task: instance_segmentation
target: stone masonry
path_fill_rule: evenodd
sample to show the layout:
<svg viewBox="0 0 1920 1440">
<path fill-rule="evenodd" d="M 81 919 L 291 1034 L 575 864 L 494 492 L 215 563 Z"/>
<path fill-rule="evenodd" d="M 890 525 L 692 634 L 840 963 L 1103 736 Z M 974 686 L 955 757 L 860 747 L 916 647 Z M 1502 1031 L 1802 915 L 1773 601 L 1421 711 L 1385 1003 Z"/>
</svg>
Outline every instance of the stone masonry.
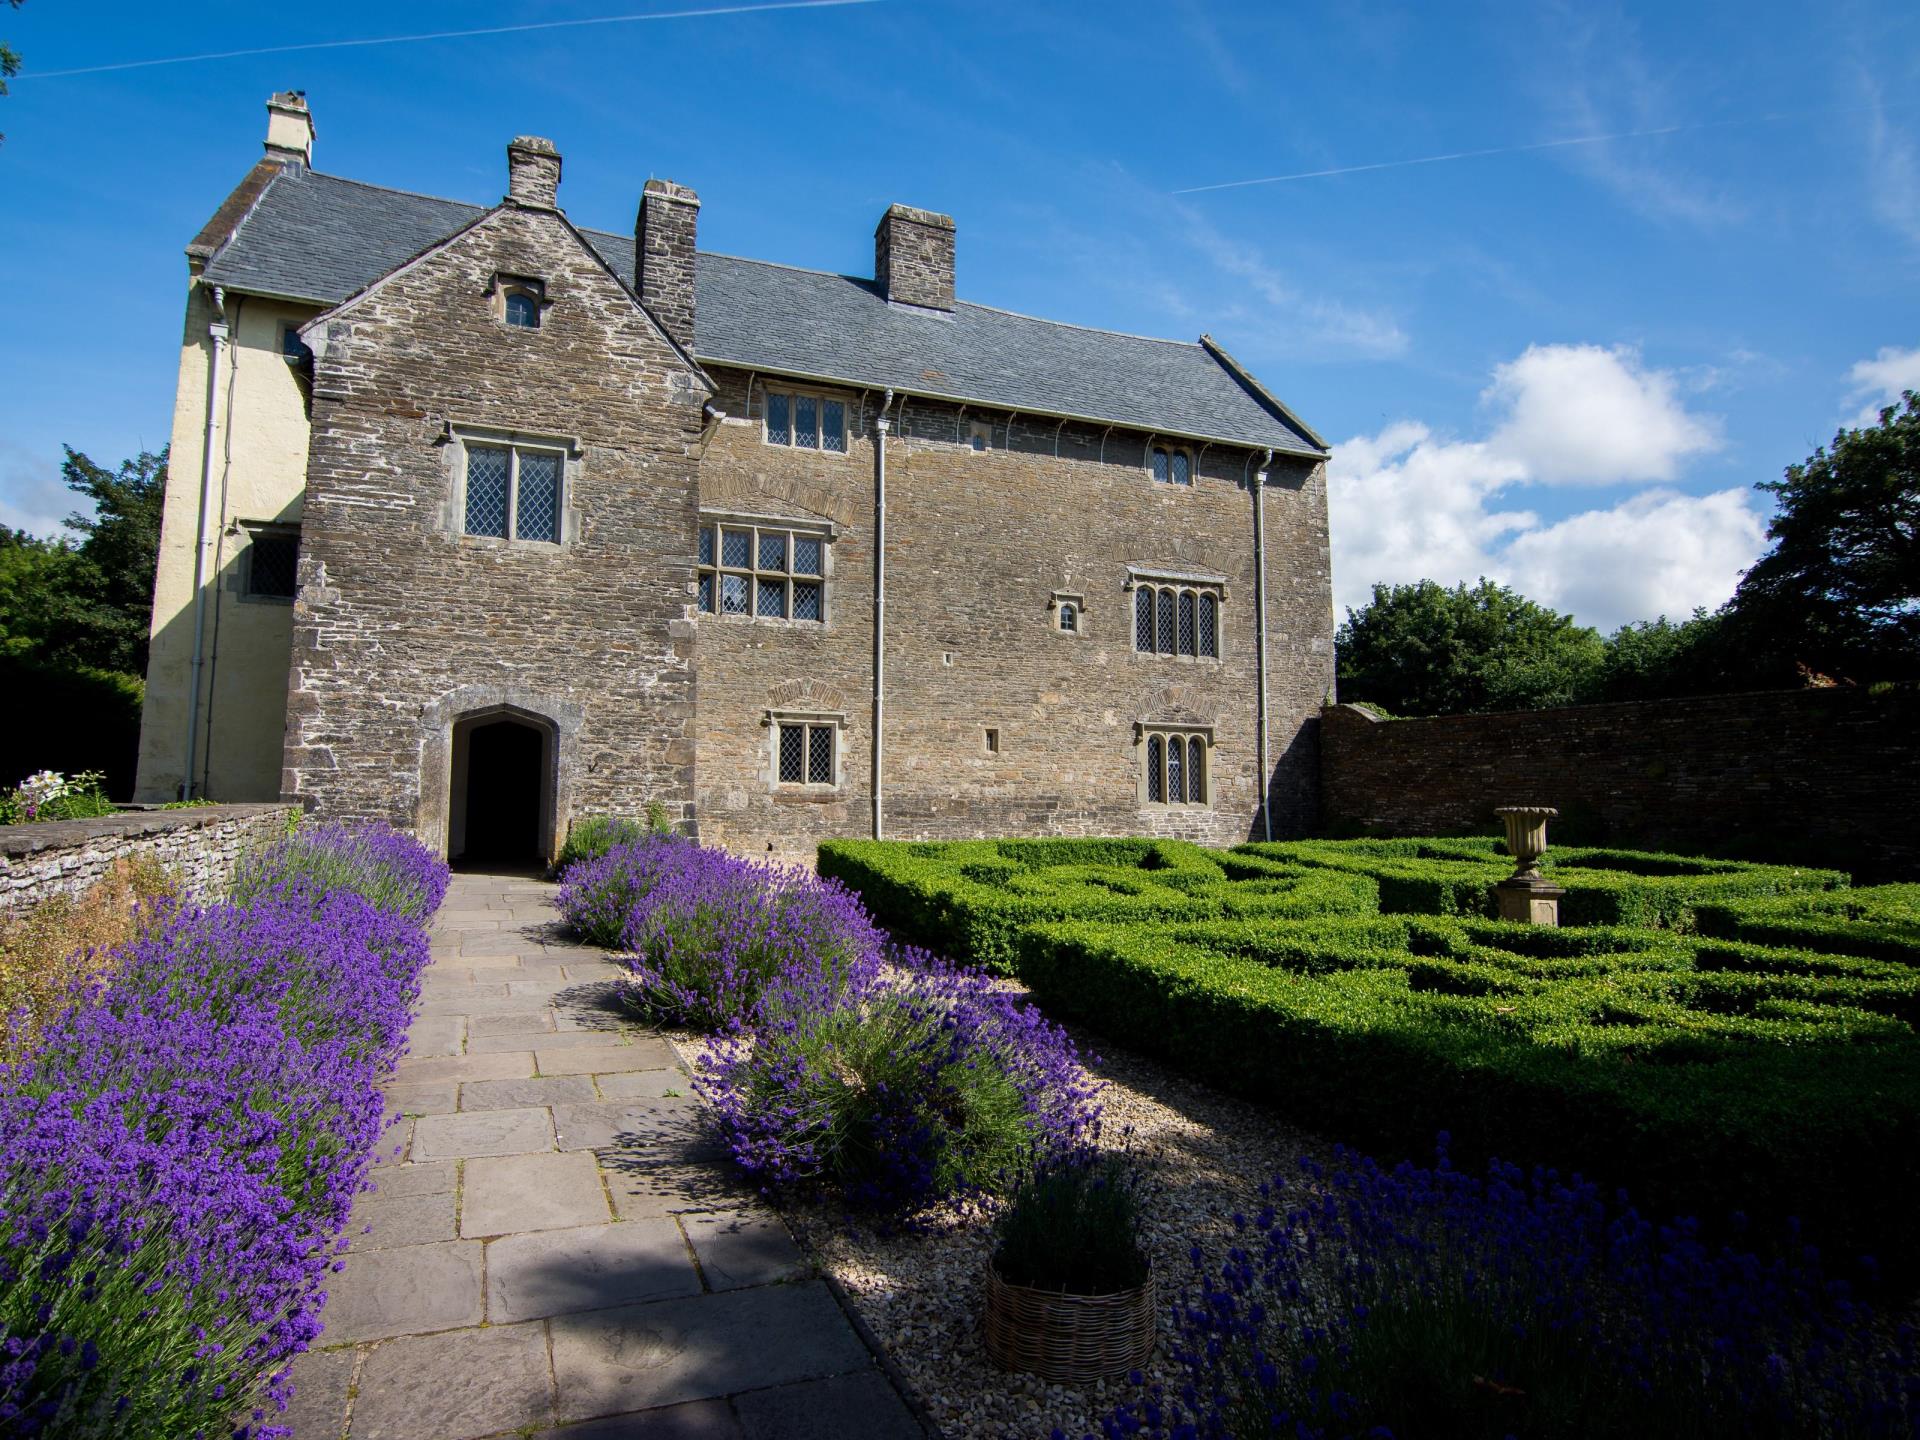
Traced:
<svg viewBox="0 0 1920 1440">
<path fill-rule="evenodd" d="M 177 875 L 191 895 L 206 896 L 224 886 L 238 859 L 284 833 L 294 810 L 285 805 L 241 804 L 168 811 L 131 812 L 85 820 L 59 821 L 0 827 L 0 911 L 26 908 L 59 894 L 78 895 L 102 877 L 117 860 L 139 856 L 151 857 Z"/>
</svg>

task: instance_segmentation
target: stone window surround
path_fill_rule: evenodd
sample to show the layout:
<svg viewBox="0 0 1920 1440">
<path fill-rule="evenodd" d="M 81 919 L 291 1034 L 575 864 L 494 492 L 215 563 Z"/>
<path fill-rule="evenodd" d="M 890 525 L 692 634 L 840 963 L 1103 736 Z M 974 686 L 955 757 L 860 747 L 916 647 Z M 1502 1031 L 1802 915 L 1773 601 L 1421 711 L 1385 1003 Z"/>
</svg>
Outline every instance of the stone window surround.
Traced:
<svg viewBox="0 0 1920 1440">
<path fill-rule="evenodd" d="M 1191 447 L 1181 444 L 1163 441 L 1155 436 L 1150 438 L 1143 455 L 1144 467 L 1150 480 L 1184 489 L 1192 489 L 1197 479 L 1197 457 Z M 1168 457 L 1169 475 L 1167 480 L 1161 481 L 1154 474 L 1153 460 L 1155 455 L 1163 452 Z M 1171 474 L 1173 459 L 1176 455 L 1184 457 L 1187 465 L 1187 479 L 1183 482 L 1174 480 Z"/>
<path fill-rule="evenodd" d="M 717 592 L 711 612 L 697 609 L 700 575 L 708 572 L 716 577 L 724 570 L 739 572 L 741 568 L 723 566 L 718 536 L 715 542 L 715 562 L 711 566 L 700 563 L 697 545 L 693 556 L 695 573 L 692 589 L 696 597 L 696 613 L 702 618 L 731 623 L 752 623 L 825 631 L 832 628 L 833 548 L 842 528 L 836 522 L 818 517 L 802 517 L 733 511 L 702 507 L 698 516 L 699 529 L 711 531 L 720 528 L 751 531 L 750 557 L 755 563 L 747 569 L 758 574 L 759 534 L 761 530 L 786 532 L 795 537 L 817 539 L 821 542 L 820 602 L 821 612 L 819 620 L 798 620 L 790 613 L 779 617 L 757 615 L 751 606 L 746 614 L 723 613 Z M 792 605 L 790 592 L 787 607 L 791 613 Z"/>
<path fill-rule="evenodd" d="M 584 451 L 578 437 L 448 420 L 442 434 L 450 480 L 450 504 L 444 523 L 460 544 L 547 554 L 569 550 L 578 538 L 581 520 L 572 502 Z M 557 452 L 561 457 L 559 509 L 560 531 L 559 541 L 513 539 L 511 523 L 508 537 L 469 535 L 465 529 L 467 472 L 467 449 L 469 444 Z"/>
<path fill-rule="evenodd" d="M 504 329 L 521 334 L 538 331 L 544 327 L 545 315 L 554 302 L 548 297 L 545 281 L 539 278 L 506 272 L 496 272 L 485 291 L 490 300 L 493 317 Z M 534 302 L 536 309 L 536 323 L 531 327 L 511 325 L 506 319 L 506 305 L 508 297 L 515 294 L 525 295 Z"/>
<path fill-rule="evenodd" d="M 763 380 L 760 385 L 761 405 L 757 422 L 749 418 L 749 423 L 757 423 L 763 444 L 775 448 L 844 460 L 850 455 L 860 422 L 855 403 L 845 392 L 838 392 L 807 383 Z M 789 404 L 789 436 L 793 435 L 797 427 L 794 403 L 801 398 L 811 398 L 822 408 L 828 401 L 842 406 L 843 425 L 841 450 L 833 450 L 818 444 L 811 447 L 801 446 L 792 438 L 785 442 L 773 440 L 768 433 L 767 420 L 770 398 L 775 394 L 786 396 Z"/>
<path fill-rule="evenodd" d="M 844 743 L 847 716 L 841 711 L 807 710 L 770 707 L 765 710 L 761 723 L 767 732 L 765 779 L 769 790 L 778 800 L 793 802 L 826 802 L 841 798 L 845 782 Z M 782 781 L 780 777 L 780 738 L 782 726 L 805 726 L 809 731 L 825 727 L 833 733 L 832 752 L 833 778 L 830 784 Z"/>
<path fill-rule="evenodd" d="M 1230 593 L 1227 577 L 1208 572 L 1156 568 L 1129 564 L 1123 592 L 1128 598 L 1129 654 L 1146 660 L 1190 663 L 1221 664 L 1225 657 L 1225 607 Z M 1197 601 L 1199 594 L 1211 594 L 1215 600 L 1214 655 L 1182 655 L 1177 648 L 1173 652 L 1140 650 L 1133 615 L 1133 593 L 1144 587 L 1194 592 Z"/>
<path fill-rule="evenodd" d="M 1084 593 L 1061 590 L 1055 590 L 1050 593 L 1048 605 L 1051 621 L 1050 628 L 1053 633 L 1069 638 L 1083 638 L 1087 632 L 1087 610 Z M 1073 609 L 1076 625 L 1072 630 L 1064 628 L 1061 623 L 1064 607 L 1071 605 Z"/>
<path fill-rule="evenodd" d="M 1137 803 L 1141 809 L 1162 810 L 1212 809 L 1214 796 L 1215 734 L 1213 725 L 1176 721 L 1135 721 L 1134 726 L 1134 741 L 1138 754 L 1137 769 Z M 1183 745 L 1195 738 L 1201 739 L 1205 759 L 1201 778 L 1203 795 L 1199 800 L 1190 799 L 1179 802 L 1149 799 L 1148 740 L 1158 736 L 1164 746 L 1176 737 Z"/>
<path fill-rule="evenodd" d="M 246 536 L 247 543 L 238 554 L 233 586 L 235 597 L 240 603 L 285 607 L 291 607 L 297 596 L 297 580 L 294 594 L 282 595 L 259 593 L 253 589 L 252 563 L 255 543 L 262 538 L 294 540 L 297 548 L 301 527 L 296 523 L 239 520 L 234 522 L 234 530 Z"/>
</svg>

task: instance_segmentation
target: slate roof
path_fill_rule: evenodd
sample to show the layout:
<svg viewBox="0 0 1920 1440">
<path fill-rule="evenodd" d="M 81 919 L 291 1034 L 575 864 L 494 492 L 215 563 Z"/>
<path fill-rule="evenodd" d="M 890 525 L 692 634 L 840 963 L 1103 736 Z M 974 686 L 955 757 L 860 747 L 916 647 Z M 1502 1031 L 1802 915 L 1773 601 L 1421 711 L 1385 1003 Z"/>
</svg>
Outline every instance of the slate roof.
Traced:
<svg viewBox="0 0 1920 1440">
<path fill-rule="evenodd" d="M 702 361 L 911 394 L 1310 456 L 1325 453 L 1316 436 L 1206 345 L 1145 338 L 1042 320 L 961 301 L 946 315 L 889 304 L 871 280 L 701 252 L 696 263 L 696 354 Z M 205 269 L 208 280 L 227 288 L 322 304 L 336 304 L 470 222 L 484 207 L 363 184 L 311 171 L 287 170 L 274 177 Z M 633 237 L 583 231 L 617 275 L 633 275 Z"/>
</svg>

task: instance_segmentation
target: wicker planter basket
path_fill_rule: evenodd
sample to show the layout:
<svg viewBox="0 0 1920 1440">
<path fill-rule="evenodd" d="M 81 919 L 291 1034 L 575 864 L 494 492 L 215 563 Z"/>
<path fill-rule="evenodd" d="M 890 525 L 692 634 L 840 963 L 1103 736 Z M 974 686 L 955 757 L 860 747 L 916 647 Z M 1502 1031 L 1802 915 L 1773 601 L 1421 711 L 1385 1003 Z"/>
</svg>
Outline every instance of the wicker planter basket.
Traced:
<svg viewBox="0 0 1920 1440">
<path fill-rule="evenodd" d="M 1146 1361 L 1154 1346 L 1157 1314 L 1155 1279 L 1151 1269 L 1142 1285 L 1114 1294 L 1093 1296 L 1070 1295 L 1009 1284 L 988 1263 L 985 1339 L 989 1359 L 1001 1369 L 1031 1372 L 1050 1382 L 1075 1384 L 1122 1375 Z"/>
</svg>

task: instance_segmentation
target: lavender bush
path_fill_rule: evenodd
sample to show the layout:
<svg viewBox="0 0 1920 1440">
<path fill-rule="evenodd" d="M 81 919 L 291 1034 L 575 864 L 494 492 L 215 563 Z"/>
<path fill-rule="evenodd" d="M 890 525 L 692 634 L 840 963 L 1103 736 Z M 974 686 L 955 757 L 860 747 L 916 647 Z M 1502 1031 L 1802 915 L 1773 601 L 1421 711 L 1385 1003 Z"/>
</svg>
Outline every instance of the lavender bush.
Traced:
<svg viewBox="0 0 1920 1440">
<path fill-rule="evenodd" d="M 1879 1323 L 1808 1247 L 1791 1244 L 1774 1260 L 1707 1245 L 1691 1222 L 1658 1226 L 1581 1180 L 1493 1163 L 1483 1178 L 1451 1169 L 1443 1142 L 1438 1165 L 1389 1170 L 1343 1151 L 1331 1171 L 1303 1161 L 1304 1184 L 1262 1186 L 1259 1214 L 1234 1217 L 1241 1237 L 1220 1259 L 1194 1248 L 1195 1284 L 1174 1306 L 1179 1384 L 1145 1391 L 1106 1420 L 1106 1434 L 1166 1437 L 1367 1437 L 1912 1435 L 1920 1425 L 1920 1387 L 1913 1330 Z"/>
<path fill-rule="evenodd" d="M 29 1060 L 0 1070 L 0 1432 L 52 1436 L 274 1435 L 285 1431 L 259 1422 L 285 1391 L 285 1363 L 319 1334 L 322 1284 L 385 1122 L 378 1086 L 401 1052 L 428 947 L 416 911 L 444 891 L 445 873 L 379 832 L 304 832 L 306 855 L 338 843 L 352 876 L 369 878 L 372 857 L 408 883 L 375 883 L 388 909 L 353 889 L 317 890 L 328 864 L 267 855 L 258 870 L 283 877 L 245 903 L 183 908 L 124 951 L 108 977 L 81 990 Z M 252 1407 L 254 1425 L 234 1425 Z"/>
<path fill-rule="evenodd" d="M 345 890 L 361 895 L 383 911 L 423 925 L 443 900 L 449 877 L 446 865 L 420 842 L 381 822 L 350 824 L 331 823 L 297 828 L 284 838 L 247 857 L 237 866 L 228 897 L 240 905 L 280 887 L 298 887 L 320 895 Z"/>
<path fill-rule="evenodd" d="M 599 855 L 575 861 L 562 869 L 556 906 L 571 928 L 588 943 L 611 948 L 619 945 L 630 915 L 662 878 L 685 865 L 698 863 L 697 856 L 707 853 L 691 841 L 668 831 L 612 845 Z"/>
<path fill-rule="evenodd" d="M 869 919 L 858 899 L 837 882 L 822 880 L 800 869 L 750 863 L 698 846 L 681 848 L 681 857 L 631 909 L 622 933 L 634 1004 L 653 1020 L 710 1032 L 739 1027 L 758 1018 L 764 996 L 778 980 L 805 977 L 823 993 L 824 1003 L 835 1004 L 840 993 L 865 994 L 878 974 L 885 937 Z"/>
<path fill-rule="evenodd" d="M 958 1192 L 1003 1190 L 1035 1155 L 1052 1155 L 1091 1136 L 1099 1115 L 1095 1086 L 1081 1068 L 1071 1040 L 1036 1011 L 993 987 L 986 977 L 910 951 L 880 983 L 862 990 L 832 989 L 816 970 L 789 971 L 773 982 L 754 1033 L 722 1041 L 697 1083 L 716 1108 L 734 1158 L 767 1188 L 834 1184 L 855 1205 L 897 1214 Z"/>
</svg>

